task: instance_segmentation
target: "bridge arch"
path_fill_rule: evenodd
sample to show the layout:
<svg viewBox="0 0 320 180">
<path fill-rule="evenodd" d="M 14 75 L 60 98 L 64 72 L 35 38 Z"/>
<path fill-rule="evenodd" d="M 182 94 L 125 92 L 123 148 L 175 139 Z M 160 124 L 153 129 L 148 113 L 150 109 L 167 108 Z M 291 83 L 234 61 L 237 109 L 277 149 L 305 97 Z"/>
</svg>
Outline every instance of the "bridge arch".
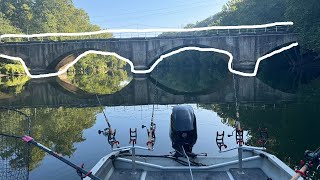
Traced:
<svg viewBox="0 0 320 180">
<path fill-rule="evenodd" d="M 276 47 L 271 48 L 267 50 L 266 49 L 264 54 L 261 55 L 263 56 L 272 52 L 278 50 L 282 48 L 290 45 L 291 44 L 295 43 L 295 41 L 291 41 L 289 42 L 277 45 Z M 298 46 L 292 48 L 299 48 L 299 44 Z"/>
<path fill-rule="evenodd" d="M 196 48 L 206 49 L 210 48 L 214 48 L 214 47 L 206 45 L 196 44 L 192 44 L 194 43 L 190 44 L 174 47 L 170 49 L 166 50 L 165 50 L 155 57 L 150 61 L 148 63 L 147 67 L 150 68 L 158 61 L 161 57 L 162 56 L 166 55 L 178 50 L 189 47 L 191 48 L 195 47 Z M 209 51 L 210 53 L 217 55 L 220 57 L 226 61 L 224 62 L 228 62 L 228 61 L 230 57 L 227 55 L 226 54 L 213 51 Z M 185 52 L 192 51 L 196 51 L 201 52 L 201 51 L 194 49 L 195 50 L 190 49 L 192 50 L 188 50 L 180 52 L 176 54 L 173 54 L 172 56 L 180 54 Z M 170 57 L 166 57 L 166 58 L 162 60 L 164 60 Z M 204 52 L 208 52 L 208 51 L 204 51 Z M 217 49 L 216 47 L 215 49 Z M 220 50 L 222 50 L 221 48 Z"/>
<path fill-rule="evenodd" d="M 92 49 L 77 49 L 68 52 L 61 55 L 55 59 L 48 65 L 46 69 L 50 71 L 51 70 L 59 71 L 61 69 L 65 67 L 69 64 L 73 62 L 78 56 L 87 51 Z"/>
</svg>

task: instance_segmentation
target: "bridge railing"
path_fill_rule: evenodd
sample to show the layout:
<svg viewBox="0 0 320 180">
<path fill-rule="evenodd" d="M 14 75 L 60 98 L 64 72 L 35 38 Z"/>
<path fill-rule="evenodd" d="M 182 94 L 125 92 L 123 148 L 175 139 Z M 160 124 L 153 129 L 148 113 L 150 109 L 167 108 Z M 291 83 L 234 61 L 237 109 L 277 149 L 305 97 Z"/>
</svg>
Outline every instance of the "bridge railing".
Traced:
<svg viewBox="0 0 320 180">
<path fill-rule="evenodd" d="M 163 32 L 159 31 L 155 32 L 130 32 L 112 33 L 112 37 L 108 38 L 103 37 L 103 35 L 90 35 L 86 35 L 67 37 L 42 37 L 26 38 L 22 38 L 8 37 L 0 38 L 0 43 L 15 42 L 37 42 L 60 41 L 72 40 L 107 39 L 118 39 L 141 38 L 165 38 L 169 37 L 171 38 L 203 36 L 230 36 L 253 35 L 274 34 L 289 33 L 293 32 L 292 26 L 280 25 L 282 26 L 276 26 L 261 28 L 234 29 L 222 29 L 208 30 L 188 32 Z"/>
</svg>

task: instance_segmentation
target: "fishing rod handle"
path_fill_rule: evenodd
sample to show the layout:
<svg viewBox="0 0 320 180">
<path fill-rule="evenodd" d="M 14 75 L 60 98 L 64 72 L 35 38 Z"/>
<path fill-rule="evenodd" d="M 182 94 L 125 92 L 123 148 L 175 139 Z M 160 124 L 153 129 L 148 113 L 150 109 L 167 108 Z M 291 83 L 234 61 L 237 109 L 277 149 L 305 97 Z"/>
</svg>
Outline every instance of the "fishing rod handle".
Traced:
<svg viewBox="0 0 320 180">
<path fill-rule="evenodd" d="M 299 170 L 297 170 L 295 175 L 293 176 L 292 176 L 291 180 L 297 180 L 300 178 L 298 177 L 305 176 L 306 170 L 308 169 L 308 165 L 306 164 Z"/>
<path fill-rule="evenodd" d="M 58 154 L 47 147 L 39 143 L 32 138 L 33 137 L 27 136 L 23 136 L 22 139 L 24 142 L 33 144 L 34 145 L 39 148 L 53 156 L 61 161 L 75 169 L 83 174 L 84 174 L 94 180 L 99 180 L 101 179 L 95 176 L 90 172 L 89 172 L 78 166 L 66 159 L 59 155 Z"/>
</svg>

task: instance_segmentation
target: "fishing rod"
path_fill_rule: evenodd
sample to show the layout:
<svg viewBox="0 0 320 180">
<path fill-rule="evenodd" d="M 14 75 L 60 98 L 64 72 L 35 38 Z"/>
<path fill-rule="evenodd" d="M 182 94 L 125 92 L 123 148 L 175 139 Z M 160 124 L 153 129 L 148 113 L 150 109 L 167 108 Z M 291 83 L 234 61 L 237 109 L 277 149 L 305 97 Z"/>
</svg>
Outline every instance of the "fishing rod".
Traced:
<svg viewBox="0 0 320 180">
<path fill-rule="evenodd" d="M 3 136 L 11 138 L 21 139 L 25 142 L 31 144 L 32 144 L 37 147 L 51 155 L 73 168 L 76 169 L 77 173 L 80 177 L 82 179 L 86 177 L 89 177 L 94 180 L 99 180 L 101 179 L 93 175 L 91 171 L 86 171 L 84 168 L 84 164 L 80 167 L 76 165 L 70 161 L 64 158 L 57 153 L 45 146 L 36 141 L 31 137 L 26 135 L 22 136 L 11 135 L 2 133 L 0 133 L 0 136 Z"/>
<path fill-rule="evenodd" d="M 158 82 L 156 78 L 155 89 L 156 93 L 154 93 L 154 102 L 152 106 L 152 112 L 150 124 L 149 130 L 145 125 L 142 125 L 142 129 L 145 128 L 146 128 L 148 137 L 148 140 L 146 144 L 149 150 L 153 150 L 153 149 L 155 143 L 156 137 L 155 133 L 156 129 L 156 124 L 154 122 L 154 116 L 155 106 L 155 102 L 158 96 L 158 92 L 157 87 L 156 89 Z M 157 65 L 156 71 L 158 71 L 158 67 Z"/>
<path fill-rule="evenodd" d="M 105 110 L 102 110 L 105 120 L 106 121 L 109 128 L 111 128 L 111 126 L 107 117 L 104 111 Z M 99 105 L 99 106 L 103 107 L 97 94 L 96 93 L 96 97 L 98 101 Z"/>
<path fill-rule="evenodd" d="M 104 111 L 104 109 L 102 109 L 102 112 L 104 116 L 104 118 L 108 126 L 108 127 L 103 130 L 98 130 L 98 134 L 102 134 L 101 133 L 108 138 L 108 142 L 111 146 L 113 148 L 115 146 L 119 148 L 119 144 L 120 144 L 118 140 L 117 142 L 115 135 L 116 137 L 116 129 L 113 130 L 111 127 L 111 124 L 110 124 L 108 119 Z M 99 105 L 99 106 L 103 107 L 97 94 L 96 93 L 96 97 L 98 101 Z"/>
<path fill-rule="evenodd" d="M 153 103 L 153 108 L 152 113 L 150 125 L 149 129 L 145 127 L 147 126 L 143 125 L 142 124 L 142 128 L 146 128 L 147 130 L 148 140 L 146 144 L 147 145 L 149 150 L 152 150 L 155 143 L 156 135 L 155 137 L 156 125 L 154 122 L 154 105 Z"/>
<path fill-rule="evenodd" d="M 53 156 L 59 160 L 63 162 L 76 170 L 77 173 L 80 177 L 82 179 L 86 177 L 90 177 L 90 178 L 95 180 L 99 180 L 101 179 L 97 177 L 93 175 L 92 175 L 91 171 L 86 171 L 84 168 L 84 164 L 80 167 L 76 165 L 70 161 L 64 158 L 57 153 L 45 146 L 36 141 L 31 137 L 27 135 L 21 136 L 3 133 L 0 133 L 0 136 L 2 136 L 10 138 L 20 139 L 27 143 L 32 144 L 42 150 Z M 30 123 L 31 119 L 27 114 L 16 109 L 4 107 L 0 107 L 0 109 L 3 109 L 13 111 L 23 115 Z"/>
<path fill-rule="evenodd" d="M 315 167 L 316 170 L 320 170 L 320 147 L 314 151 L 306 150 L 304 155 L 305 159 L 306 162 L 305 163 L 302 159 L 301 162 L 302 167 L 299 169 L 295 170 L 296 174 L 290 179 L 292 180 L 296 180 L 302 177 L 305 179 L 309 177 L 310 179 L 309 174 L 310 176 L 309 170 L 313 167 Z"/>
</svg>

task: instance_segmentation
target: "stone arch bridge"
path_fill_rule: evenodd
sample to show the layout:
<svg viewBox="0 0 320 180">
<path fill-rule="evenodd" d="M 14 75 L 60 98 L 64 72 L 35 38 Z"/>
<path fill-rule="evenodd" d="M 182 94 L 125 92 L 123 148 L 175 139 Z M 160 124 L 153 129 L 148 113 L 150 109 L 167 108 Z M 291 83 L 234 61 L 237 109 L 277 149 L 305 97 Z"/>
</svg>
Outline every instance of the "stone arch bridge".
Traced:
<svg viewBox="0 0 320 180">
<path fill-rule="evenodd" d="M 297 40 L 297 35 L 292 33 L 275 33 L 255 34 L 220 35 L 206 36 L 170 37 L 165 37 L 159 36 L 155 37 L 133 38 L 122 38 L 100 39 L 83 40 L 61 41 L 48 41 L 4 43 L 0 44 L 0 53 L 3 54 L 22 58 L 32 73 L 47 72 L 54 72 L 71 62 L 80 54 L 88 50 L 96 50 L 108 52 L 113 52 L 132 61 L 135 69 L 143 70 L 147 69 L 162 55 L 177 49 L 190 46 L 203 47 L 209 47 L 224 50 L 231 52 L 234 58 L 233 63 L 234 69 L 242 69 L 253 70 L 257 59 L 262 56 L 272 51 Z"/>
</svg>

